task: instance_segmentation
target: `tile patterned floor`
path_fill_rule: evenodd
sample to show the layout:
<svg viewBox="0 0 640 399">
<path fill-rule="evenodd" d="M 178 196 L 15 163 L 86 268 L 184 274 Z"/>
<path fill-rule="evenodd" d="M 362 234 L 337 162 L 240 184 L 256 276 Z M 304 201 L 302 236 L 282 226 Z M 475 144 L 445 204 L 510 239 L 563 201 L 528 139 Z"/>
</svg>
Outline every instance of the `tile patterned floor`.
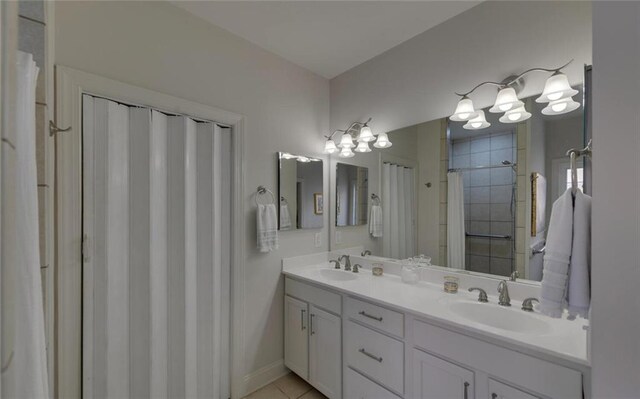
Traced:
<svg viewBox="0 0 640 399">
<path fill-rule="evenodd" d="M 320 393 L 299 377 L 293 373 L 290 373 L 255 392 L 246 397 L 245 399 L 327 399 L 324 395 Z"/>
</svg>

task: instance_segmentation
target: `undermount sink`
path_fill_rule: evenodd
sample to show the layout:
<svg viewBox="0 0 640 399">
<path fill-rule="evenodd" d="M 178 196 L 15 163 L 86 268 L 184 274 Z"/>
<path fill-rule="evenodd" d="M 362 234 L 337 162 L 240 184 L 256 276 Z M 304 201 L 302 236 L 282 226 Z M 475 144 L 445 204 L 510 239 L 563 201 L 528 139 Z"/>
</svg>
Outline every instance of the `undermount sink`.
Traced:
<svg viewBox="0 0 640 399">
<path fill-rule="evenodd" d="M 454 302 L 449 305 L 450 310 L 458 315 L 471 321 L 491 327 L 518 333 L 537 334 L 544 334 L 551 332 L 551 327 L 547 322 L 521 310 L 517 307 L 507 308 L 485 303 L 471 302 Z"/>
<path fill-rule="evenodd" d="M 334 269 L 320 269 L 320 275 L 325 278 L 330 280 L 337 281 L 346 281 L 353 280 L 358 277 L 351 272 Z"/>
</svg>

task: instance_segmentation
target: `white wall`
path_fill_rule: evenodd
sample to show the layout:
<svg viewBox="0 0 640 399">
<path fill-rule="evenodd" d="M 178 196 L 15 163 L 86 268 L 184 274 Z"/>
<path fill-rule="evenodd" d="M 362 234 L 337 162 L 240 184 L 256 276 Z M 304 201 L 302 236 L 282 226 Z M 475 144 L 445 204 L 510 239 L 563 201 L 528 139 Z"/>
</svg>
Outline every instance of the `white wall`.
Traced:
<svg viewBox="0 0 640 399">
<path fill-rule="evenodd" d="M 593 398 L 637 398 L 640 391 L 640 297 L 637 290 L 640 283 L 640 165 L 639 161 L 640 145 L 640 113 L 640 80 L 637 75 L 640 70 L 640 2 L 595 2 L 593 17 L 594 40 L 593 45 L 593 151 L 592 266 L 592 330 L 591 341 Z"/>
<path fill-rule="evenodd" d="M 453 92 L 468 90 L 481 81 L 490 80 L 501 80 L 510 75 L 537 66 L 550 67 L 559 66 L 574 57 L 574 61 L 566 70 L 572 84 L 582 81 L 584 63 L 591 63 L 591 2 L 501 2 L 483 3 L 409 40 L 331 80 L 331 128 L 343 129 L 354 121 L 373 117 L 372 130 L 389 131 L 447 116 L 453 112 L 457 99 Z M 527 85 L 521 95 L 522 99 L 542 91 L 547 74 L 532 74 L 527 77 Z M 495 88 L 486 87 L 471 95 L 478 108 L 491 105 L 495 97 Z"/>
<path fill-rule="evenodd" d="M 168 3 L 162 2 L 93 2 L 57 2 L 55 7 L 56 27 L 55 42 L 57 63 L 128 83 L 245 115 L 246 149 L 244 155 L 246 164 L 244 210 L 246 217 L 246 251 L 244 280 L 246 296 L 243 341 L 246 352 L 244 374 L 254 377 L 247 383 L 256 384 L 283 371 L 283 281 L 281 274 L 281 258 L 327 250 L 326 242 L 319 248 L 314 247 L 314 233 L 320 231 L 327 237 L 328 212 L 322 230 L 309 230 L 281 233 L 280 250 L 266 255 L 256 252 L 253 193 L 259 184 L 276 191 L 277 180 L 276 152 L 280 151 L 324 157 L 316 153 L 323 145 L 322 133 L 329 131 L 329 84 L 327 80 L 267 52 Z M 325 167 L 325 193 L 328 186 L 328 174 Z"/>
</svg>

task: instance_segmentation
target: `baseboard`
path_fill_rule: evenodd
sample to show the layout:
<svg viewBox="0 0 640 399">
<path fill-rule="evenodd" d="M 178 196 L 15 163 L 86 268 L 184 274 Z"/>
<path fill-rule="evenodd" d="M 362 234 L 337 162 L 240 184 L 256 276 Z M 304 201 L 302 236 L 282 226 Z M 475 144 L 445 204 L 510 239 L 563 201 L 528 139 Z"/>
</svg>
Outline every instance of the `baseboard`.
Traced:
<svg viewBox="0 0 640 399">
<path fill-rule="evenodd" d="M 284 359 L 280 359 L 276 361 L 250 373 L 243 378 L 245 396 L 267 385 L 281 377 L 289 373 L 289 371 L 284 364 Z"/>
</svg>

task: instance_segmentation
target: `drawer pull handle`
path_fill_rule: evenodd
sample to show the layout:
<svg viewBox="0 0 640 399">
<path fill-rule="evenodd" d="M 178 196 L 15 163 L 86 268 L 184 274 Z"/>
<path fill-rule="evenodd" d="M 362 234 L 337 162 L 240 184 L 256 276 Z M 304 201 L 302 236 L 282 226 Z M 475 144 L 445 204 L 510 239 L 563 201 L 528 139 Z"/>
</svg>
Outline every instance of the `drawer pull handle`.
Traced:
<svg viewBox="0 0 640 399">
<path fill-rule="evenodd" d="M 496 393 L 492 393 L 491 397 L 493 398 L 491 399 L 497 399 L 498 395 Z"/>
<path fill-rule="evenodd" d="M 383 360 L 383 358 L 381 357 L 376 356 L 368 352 L 363 348 L 359 349 L 359 352 L 381 363 Z"/>
<path fill-rule="evenodd" d="M 313 322 L 315 315 L 316 314 L 311 313 L 310 316 L 310 335 L 314 335 L 315 331 L 314 332 Z"/>
<path fill-rule="evenodd" d="M 382 322 L 383 318 L 384 317 L 379 317 L 368 314 L 364 311 L 360 311 L 359 314 L 363 316 L 377 321 Z"/>
<path fill-rule="evenodd" d="M 464 384 L 464 399 L 468 399 L 468 389 L 470 384 L 469 383 L 465 381 Z"/>
<path fill-rule="evenodd" d="M 306 328 L 304 324 L 305 312 L 305 310 L 303 309 L 301 309 L 301 330 L 305 330 Z"/>
</svg>

